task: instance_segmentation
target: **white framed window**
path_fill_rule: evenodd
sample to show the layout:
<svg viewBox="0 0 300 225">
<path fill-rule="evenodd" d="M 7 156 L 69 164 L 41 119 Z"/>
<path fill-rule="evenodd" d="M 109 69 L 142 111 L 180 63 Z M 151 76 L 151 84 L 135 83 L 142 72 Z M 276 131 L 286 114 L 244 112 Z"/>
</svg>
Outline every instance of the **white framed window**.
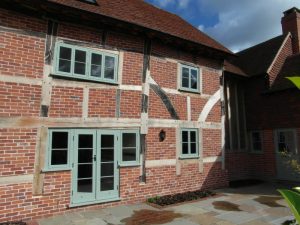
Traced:
<svg viewBox="0 0 300 225">
<path fill-rule="evenodd" d="M 181 151 L 180 158 L 196 158 L 199 156 L 198 129 L 193 129 L 183 128 L 185 129 L 181 129 Z"/>
<path fill-rule="evenodd" d="M 114 54 L 87 48 L 80 47 L 68 44 L 61 42 L 57 42 L 55 49 L 55 56 L 54 75 L 80 79 L 110 83 L 116 84 L 118 81 L 118 55 Z"/>
<path fill-rule="evenodd" d="M 200 69 L 197 67 L 190 66 L 188 65 L 180 64 L 180 85 L 179 89 L 184 91 L 200 93 Z"/>
<path fill-rule="evenodd" d="M 250 148 L 251 152 L 256 153 L 261 153 L 263 151 L 263 147 L 261 146 L 263 146 L 262 133 L 261 131 L 250 131 Z"/>
</svg>

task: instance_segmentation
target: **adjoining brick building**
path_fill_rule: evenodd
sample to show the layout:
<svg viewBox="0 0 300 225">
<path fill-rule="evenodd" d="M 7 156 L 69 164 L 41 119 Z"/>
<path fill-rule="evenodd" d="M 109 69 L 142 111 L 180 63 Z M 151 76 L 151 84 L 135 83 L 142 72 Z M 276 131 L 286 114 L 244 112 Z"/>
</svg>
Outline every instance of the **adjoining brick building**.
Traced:
<svg viewBox="0 0 300 225">
<path fill-rule="evenodd" d="M 221 114 L 223 62 L 233 53 L 177 16 L 154 7 L 140 0 L 127 0 L 117 1 L 99 0 L 95 1 L 59 0 L 40 1 L 36 0 L 1 0 L 0 5 L 0 195 L 0 222 L 20 219 L 27 220 L 84 208 L 101 207 L 144 201 L 148 197 L 192 190 L 222 187 L 227 185 L 228 179 L 224 161 L 224 118 Z"/>
<path fill-rule="evenodd" d="M 237 58 L 226 62 L 225 69 L 225 93 L 227 102 L 226 106 L 226 163 L 230 180 L 249 178 L 259 178 L 271 180 L 275 179 L 300 181 L 300 177 L 289 163 L 293 159 L 300 161 L 299 146 L 300 142 L 300 91 L 285 77 L 300 76 L 300 10 L 296 8 L 292 8 L 284 12 L 282 23 L 283 34 L 270 40 L 237 53 Z M 289 154 L 281 154 L 284 152 Z"/>
</svg>

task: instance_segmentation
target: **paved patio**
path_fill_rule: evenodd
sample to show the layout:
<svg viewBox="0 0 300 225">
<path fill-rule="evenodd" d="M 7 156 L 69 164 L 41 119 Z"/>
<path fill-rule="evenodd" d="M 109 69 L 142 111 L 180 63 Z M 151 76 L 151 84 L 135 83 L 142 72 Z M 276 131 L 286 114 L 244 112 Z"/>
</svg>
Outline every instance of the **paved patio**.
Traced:
<svg viewBox="0 0 300 225">
<path fill-rule="evenodd" d="M 221 195 L 219 197 L 173 206 L 167 207 L 162 210 L 157 209 L 145 204 L 140 204 L 115 207 L 111 208 L 87 211 L 67 214 L 50 218 L 39 220 L 39 225 L 117 225 L 121 224 L 130 225 L 150 225 L 154 224 L 177 225 L 230 225 L 234 224 L 251 225 L 266 225 L 270 224 L 281 225 L 284 221 L 294 219 L 285 202 L 277 193 L 276 189 L 286 185 L 284 184 L 272 184 L 268 183 L 244 188 L 230 188 L 216 191 Z"/>
</svg>

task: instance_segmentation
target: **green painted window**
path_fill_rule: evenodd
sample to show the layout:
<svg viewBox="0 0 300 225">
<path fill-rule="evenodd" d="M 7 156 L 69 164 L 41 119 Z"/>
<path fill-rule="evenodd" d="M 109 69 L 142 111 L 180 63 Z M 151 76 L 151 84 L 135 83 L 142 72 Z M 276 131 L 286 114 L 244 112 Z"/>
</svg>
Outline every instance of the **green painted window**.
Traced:
<svg viewBox="0 0 300 225">
<path fill-rule="evenodd" d="M 140 150 L 139 133 L 138 131 L 130 130 L 124 130 L 123 132 L 122 130 L 120 135 L 121 141 L 121 148 L 120 161 L 122 166 L 138 165 L 139 163 L 139 152 Z"/>
<path fill-rule="evenodd" d="M 180 89 L 186 91 L 199 93 L 200 91 L 200 79 L 199 68 L 185 65 L 180 65 L 180 74 L 181 82 Z"/>
<path fill-rule="evenodd" d="M 97 51 L 92 49 L 84 48 L 60 42 L 56 44 L 55 53 L 55 58 L 54 75 L 63 76 L 73 78 L 96 81 L 108 83 L 118 83 L 118 78 L 117 74 L 118 70 L 118 55 L 105 52 Z"/>
<path fill-rule="evenodd" d="M 250 137 L 251 151 L 254 152 L 262 152 L 262 133 L 259 131 L 251 131 L 250 133 Z"/>
<path fill-rule="evenodd" d="M 47 163 L 46 170 L 59 170 L 70 169 L 70 156 L 71 142 L 72 134 L 70 130 L 58 129 L 52 129 L 54 130 L 49 130 L 48 137 L 48 146 Z"/>
<path fill-rule="evenodd" d="M 198 157 L 199 155 L 198 133 L 198 129 L 182 129 L 181 132 L 181 158 L 191 158 Z"/>
</svg>

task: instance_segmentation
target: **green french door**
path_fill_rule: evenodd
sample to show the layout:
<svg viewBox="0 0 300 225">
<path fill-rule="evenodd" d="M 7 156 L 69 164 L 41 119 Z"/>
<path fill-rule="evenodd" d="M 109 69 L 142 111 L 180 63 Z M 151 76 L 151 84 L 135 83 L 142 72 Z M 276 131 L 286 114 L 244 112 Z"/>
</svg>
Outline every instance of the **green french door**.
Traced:
<svg viewBox="0 0 300 225">
<path fill-rule="evenodd" d="M 119 172 L 117 158 L 118 135 L 113 131 L 91 130 L 76 130 L 74 138 L 74 157 L 72 167 L 72 198 L 71 200 L 73 205 L 93 203 L 115 199 L 119 197 L 118 184 L 119 186 Z"/>
</svg>

